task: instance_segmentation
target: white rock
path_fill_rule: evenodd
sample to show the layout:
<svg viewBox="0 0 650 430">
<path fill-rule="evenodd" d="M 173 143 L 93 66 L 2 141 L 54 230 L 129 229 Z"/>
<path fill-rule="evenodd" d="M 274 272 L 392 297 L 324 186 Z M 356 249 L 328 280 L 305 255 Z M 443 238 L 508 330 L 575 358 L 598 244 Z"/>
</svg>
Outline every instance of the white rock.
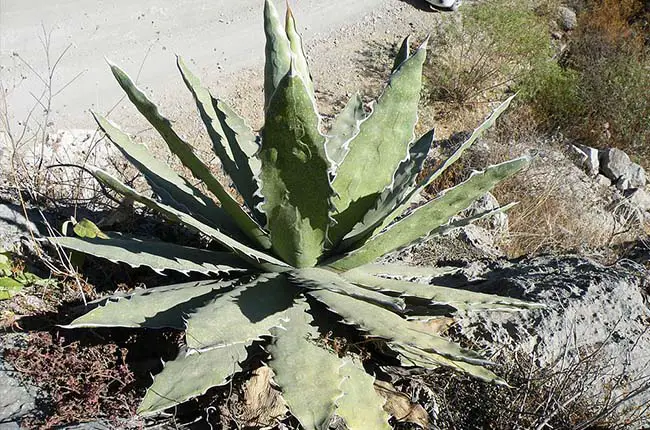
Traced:
<svg viewBox="0 0 650 430">
<path fill-rule="evenodd" d="M 581 163 L 580 167 L 584 168 L 591 177 L 596 176 L 599 172 L 600 169 L 599 152 L 597 149 L 591 147 L 580 145 L 573 145 L 574 150 L 578 153 Z"/>
<path fill-rule="evenodd" d="M 615 185 L 617 189 L 621 191 L 625 191 L 631 188 L 630 182 L 628 178 L 621 177 L 616 181 Z"/>
<path fill-rule="evenodd" d="M 645 186 L 647 182 L 645 170 L 639 165 L 635 163 L 631 163 L 631 164 L 626 175 L 630 182 L 630 186 L 634 188 L 641 188 Z"/>
<path fill-rule="evenodd" d="M 468 217 L 487 211 L 499 208 L 500 204 L 493 194 L 487 192 L 460 214 L 461 217 Z M 508 215 L 502 212 L 493 215 L 490 217 L 485 219 L 483 223 L 487 225 L 494 235 L 505 234 L 508 230 Z"/>
<path fill-rule="evenodd" d="M 617 187 L 621 190 L 625 190 L 631 188 L 641 188 L 645 186 L 647 182 L 646 174 L 643 168 L 636 163 L 633 163 L 625 152 L 615 148 L 599 151 L 600 157 L 600 171 L 611 180 L 617 183 Z"/>
<path fill-rule="evenodd" d="M 624 152 L 615 148 L 605 149 L 600 151 L 600 171 L 606 176 L 613 181 L 617 181 L 628 172 L 629 167 L 632 163 L 628 155 Z"/>
<path fill-rule="evenodd" d="M 601 174 L 598 174 L 595 178 L 596 183 L 600 185 L 605 187 L 609 187 L 612 185 L 612 181 L 608 178 L 605 176 Z"/>
<path fill-rule="evenodd" d="M 650 193 L 640 188 L 638 188 L 633 190 L 626 196 L 629 201 L 634 205 L 643 211 L 650 211 Z"/>
<path fill-rule="evenodd" d="M 26 219 L 21 208 L 14 205 L 4 204 L 0 204 L 0 248 L 11 250 L 13 247 L 23 236 L 28 237 L 34 236 L 39 237 L 40 235 L 38 228 L 32 221 Z"/>
<path fill-rule="evenodd" d="M 459 233 L 459 239 L 481 251 L 486 256 L 493 258 L 505 256 L 503 253 L 498 247 L 495 242 L 495 237 L 494 233 L 476 224 L 471 224 L 462 228 Z"/>
<path fill-rule="evenodd" d="M 577 16 L 575 11 L 568 7 L 563 6 L 558 8 L 559 22 L 563 30 L 569 31 L 574 29 L 577 25 Z"/>
<path fill-rule="evenodd" d="M 587 370 L 597 383 L 584 382 L 579 372 L 574 374 L 576 379 L 565 383 L 585 383 L 585 391 L 581 400 L 596 403 L 610 398 L 617 399 L 638 389 L 639 393 L 620 406 L 620 410 L 642 408 L 650 403 L 650 392 L 646 385 L 650 379 L 650 338 L 647 325 L 650 315 L 644 296 L 644 285 L 650 274 L 643 266 L 630 262 L 623 262 L 610 266 L 604 266 L 584 258 L 565 256 L 561 257 L 539 257 L 513 263 L 504 263 L 504 268 L 483 274 L 484 283 L 475 285 L 473 290 L 547 304 L 547 309 L 522 312 L 467 312 L 461 315 L 458 322 L 460 331 L 488 356 L 501 355 L 507 360 L 514 356 L 530 358 L 547 372 L 555 373 L 577 371 L 578 362 Z M 649 428 L 650 416 L 646 414 L 641 420 L 625 427 L 631 429 Z"/>
</svg>

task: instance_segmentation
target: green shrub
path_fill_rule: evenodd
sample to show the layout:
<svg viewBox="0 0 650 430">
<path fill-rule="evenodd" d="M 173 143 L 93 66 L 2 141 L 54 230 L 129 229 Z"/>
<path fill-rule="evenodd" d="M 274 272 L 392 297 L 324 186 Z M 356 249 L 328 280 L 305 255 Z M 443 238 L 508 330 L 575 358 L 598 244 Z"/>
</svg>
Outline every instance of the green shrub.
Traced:
<svg viewBox="0 0 650 430">
<path fill-rule="evenodd" d="M 501 94 L 504 88 L 515 83 L 526 76 L 530 71 L 552 56 L 548 24 L 535 13 L 530 2 L 523 0 L 490 0 L 466 8 L 460 21 L 453 17 L 444 22 L 436 36 L 436 43 L 431 49 L 431 55 L 425 68 L 426 88 L 431 101 L 451 102 L 461 105 L 469 104 Z"/>
<path fill-rule="evenodd" d="M 364 110 L 359 96 L 354 96 L 326 134 L 322 134 L 309 71 L 290 10 L 283 29 L 271 0 L 266 1 L 264 17 L 266 35 L 265 100 L 265 124 L 258 137 L 224 101 L 213 97 L 179 58 L 178 65 L 186 85 L 193 95 L 216 152 L 241 195 L 243 207 L 229 194 L 150 100 L 121 69 L 112 64 L 112 72 L 128 96 L 194 176 L 220 201 L 220 205 L 166 165 L 153 157 L 145 146 L 133 143 L 128 135 L 100 115 L 94 115 L 103 132 L 142 173 L 158 198 L 152 198 L 125 185 L 99 169 L 89 168 L 100 182 L 171 220 L 202 233 L 222 248 L 215 251 L 106 233 L 109 238 L 50 238 L 60 246 L 134 266 L 148 266 L 154 270 L 227 274 L 227 280 L 205 280 L 138 291 L 102 300 L 91 311 L 72 322 L 69 328 L 110 326 L 185 329 L 186 344 L 176 360 L 167 363 L 140 404 L 140 414 L 153 414 L 202 394 L 211 387 L 227 384 L 232 374 L 242 371 L 242 364 L 255 342 L 263 340 L 276 381 L 291 411 L 306 429 L 325 428 L 334 413 L 344 419 L 350 429 L 389 428 L 382 400 L 373 389 L 374 376 L 366 373 L 361 363 L 351 357 L 340 357 L 317 342 L 318 327 L 331 325 L 333 313 L 339 321 L 355 327 L 403 365 L 430 368 L 448 366 L 487 381 L 502 383 L 479 355 L 432 333 L 417 319 L 428 303 L 460 309 L 516 309 L 536 306 L 519 300 L 389 278 L 385 274 L 419 276 L 440 273 L 440 269 L 373 264 L 375 259 L 429 235 L 435 235 L 508 209 L 510 205 L 455 221 L 450 219 L 502 180 L 529 164 L 526 157 L 491 166 L 406 215 L 411 203 L 485 131 L 508 106 L 510 98 L 438 168 L 416 181 L 433 140 L 433 130 L 418 139 L 414 136 L 426 43 L 412 53 L 407 39 L 400 50 L 388 85 L 368 115 Z"/>
<path fill-rule="evenodd" d="M 578 84 L 578 92 L 585 110 L 587 111 L 583 120 L 588 129 L 581 130 L 580 136 L 589 140 L 593 145 L 616 146 L 646 159 L 650 154 L 650 78 L 650 58 L 637 58 L 621 54 L 606 59 L 581 72 Z"/>
<path fill-rule="evenodd" d="M 578 83 L 580 76 L 577 72 L 562 67 L 555 61 L 550 60 L 540 65 L 522 80 L 517 87 L 521 96 L 521 100 L 530 104 L 534 109 L 538 120 L 545 127 L 551 128 L 571 126 L 577 118 L 584 117 L 585 107 L 580 98 Z"/>
<path fill-rule="evenodd" d="M 591 146 L 614 146 L 629 151 L 642 160 L 650 156 L 650 147 L 647 143 L 650 135 L 650 51 L 644 42 L 640 28 L 633 20 L 641 11 L 641 2 L 637 0 L 603 0 L 589 2 L 579 17 L 578 27 L 570 38 L 567 50 L 560 64 L 556 61 L 551 61 L 535 69 L 518 87 L 522 94 L 522 98 L 531 104 L 541 125 L 548 128 L 560 129 L 568 136 L 579 139 Z"/>
</svg>

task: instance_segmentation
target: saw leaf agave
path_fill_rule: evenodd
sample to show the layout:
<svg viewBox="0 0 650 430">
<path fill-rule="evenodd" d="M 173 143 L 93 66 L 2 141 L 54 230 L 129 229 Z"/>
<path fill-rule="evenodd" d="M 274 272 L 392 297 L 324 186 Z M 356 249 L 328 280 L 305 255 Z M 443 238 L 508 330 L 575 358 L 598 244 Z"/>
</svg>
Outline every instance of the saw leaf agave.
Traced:
<svg viewBox="0 0 650 430">
<path fill-rule="evenodd" d="M 398 53 L 386 88 L 368 113 L 355 95 L 323 134 L 301 39 L 289 9 L 283 26 L 272 1 L 266 0 L 264 11 L 266 43 L 264 127 L 256 135 L 233 109 L 206 89 L 179 58 L 178 67 L 198 109 L 222 166 L 236 187 L 237 196 L 224 187 L 158 109 L 121 69 L 111 64 L 113 74 L 133 104 L 151 124 L 195 179 L 181 176 L 105 118 L 94 113 L 98 126 L 148 181 L 155 198 L 131 188 L 101 169 L 89 168 L 97 180 L 118 193 L 216 242 L 221 250 L 198 249 L 165 242 L 147 241 L 124 235 L 50 238 L 65 248 L 137 267 L 146 266 L 160 273 L 166 270 L 221 275 L 214 279 L 141 290 L 105 299 L 67 327 L 168 327 L 186 330 L 186 342 L 178 357 L 157 374 L 138 411 L 143 415 L 157 413 L 206 392 L 209 388 L 225 384 L 241 367 L 253 342 L 263 342 L 275 380 L 291 412 L 306 429 L 325 428 L 334 414 L 344 419 L 349 429 L 390 428 L 381 397 L 373 389 L 373 378 L 357 360 L 340 357 L 317 341 L 320 326 L 335 313 L 343 324 L 355 327 L 363 336 L 382 342 L 383 348 L 405 366 L 436 367 L 445 365 L 487 381 L 502 383 L 480 356 L 429 331 L 423 324 L 406 316 L 417 316 L 413 301 L 459 309 L 500 309 L 527 308 L 535 305 L 513 299 L 394 279 L 439 274 L 441 269 L 374 264 L 375 260 L 389 252 L 509 208 L 505 206 L 461 220 L 451 219 L 499 182 L 528 165 L 525 157 L 489 167 L 404 215 L 421 191 L 444 172 L 496 119 L 511 101 L 504 102 L 449 159 L 424 177 L 418 177 L 433 140 L 433 130 L 416 139 L 414 132 L 427 42 L 412 51 L 407 37 Z M 197 179 L 205 188 L 193 186 Z"/>
</svg>

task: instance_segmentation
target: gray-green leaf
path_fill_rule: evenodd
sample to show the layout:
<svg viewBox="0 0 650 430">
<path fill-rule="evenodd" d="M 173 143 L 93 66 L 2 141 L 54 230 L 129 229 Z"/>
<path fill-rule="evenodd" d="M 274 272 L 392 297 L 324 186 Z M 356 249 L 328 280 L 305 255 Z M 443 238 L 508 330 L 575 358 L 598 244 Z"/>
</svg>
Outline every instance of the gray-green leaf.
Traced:
<svg viewBox="0 0 650 430">
<path fill-rule="evenodd" d="M 185 328 L 184 318 L 186 313 L 206 302 L 211 297 L 232 287 L 234 281 L 198 281 L 140 290 L 124 295 L 118 295 L 99 301 L 99 306 L 82 316 L 76 319 L 64 328 L 97 327 L 132 327 L 163 328 L 167 327 L 181 329 Z"/>
<path fill-rule="evenodd" d="M 339 372 L 342 362 L 337 356 L 318 346 L 314 342 L 317 336 L 315 328 L 311 327 L 312 317 L 306 313 L 308 307 L 306 303 L 300 302 L 288 313 L 289 321 L 283 323 L 283 328 L 273 328 L 274 342 L 267 348 L 273 359 L 268 363 L 275 373 L 275 380 L 281 389 L 283 397 L 292 413 L 306 430 L 325 430 L 335 410 L 336 401 L 342 394 L 340 387 L 343 377 Z"/>
<path fill-rule="evenodd" d="M 271 328 L 278 325 L 285 316 L 285 311 L 292 306 L 297 291 L 282 275 L 266 274 L 259 277 L 253 281 L 220 296 L 198 308 L 187 317 L 187 325 L 186 334 L 188 347 L 195 349 L 204 349 L 239 342 L 247 342 L 269 334 Z"/>
<path fill-rule="evenodd" d="M 400 216 L 419 195 L 428 186 L 461 157 L 465 150 L 469 148 L 488 130 L 492 127 L 500 115 L 507 109 L 515 95 L 513 95 L 497 107 L 487 119 L 477 128 L 473 132 L 469 138 L 447 159 L 437 168 L 428 175 L 414 188 L 406 195 L 393 211 L 392 213 L 385 218 L 379 230 L 389 225 L 395 219 Z"/>
<path fill-rule="evenodd" d="M 409 155 L 407 159 L 401 162 L 396 171 L 392 183 L 382 193 L 376 201 L 373 207 L 364 215 L 363 220 L 354 227 L 344 238 L 338 249 L 345 250 L 357 247 L 381 229 L 385 219 L 398 205 L 404 198 L 414 188 L 417 177 L 423 166 L 434 139 L 434 130 L 430 130 L 409 148 Z"/>
<path fill-rule="evenodd" d="M 223 186 L 212 173 L 209 168 L 194 152 L 193 148 L 179 136 L 173 128 L 171 123 L 168 119 L 161 115 L 157 107 L 132 81 L 125 72 L 115 65 L 111 64 L 111 69 L 118 82 L 134 105 L 158 132 L 165 141 L 169 148 L 192 173 L 197 179 L 201 180 L 210 191 L 219 201 L 224 209 L 244 234 L 263 249 L 269 249 L 271 244 L 267 234 L 241 207 L 237 201 L 225 190 Z"/>
<path fill-rule="evenodd" d="M 408 215 L 368 241 L 361 247 L 331 264 L 334 267 L 340 270 L 348 270 L 371 262 L 377 258 L 389 252 L 408 245 L 430 234 L 436 229 L 449 221 L 451 217 L 468 207 L 473 201 L 493 188 L 497 183 L 527 166 L 529 162 L 527 156 L 511 161 L 491 166 L 482 172 L 476 172 L 466 181 L 446 191 L 439 197 L 418 208 Z"/>
<path fill-rule="evenodd" d="M 388 296 L 379 292 L 370 291 L 366 288 L 362 288 L 353 284 L 338 274 L 329 270 L 316 267 L 314 268 L 306 268 L 292 271 L 288 274 L 297 284 L 317 289 L 321 288 L 340 293 L 352 297 L 392 309 L 397 312 L 402 312 L 405 308 L 405 304 L 403 300 L 399 298 Z"/>
<path fill-rule="evenodd" d="M 234 344 L 208 350 L 203 352 L 193 351 L 189 353 L 182 351 L 176 359 L 165 364 L 162 372 L 155 376 L 153 384 L 148 390 L 137 411 L 138 414 L 145 416 L 151 415 L 203 394 L 210 388 L 226 384 L 231 375 L 241 370 L 239 363 L 245 360 L 247 355 L 246 344 Z"/>
<path fill-rule="evenodd" d="M 336 117 L 327 135 L 326 148 L 327 155 L 335 168 L 340 165 L 349 150 L 350 141 L 359 133 L 359 127 L 365 116 L 362 99 L 359 93 L 352 96 L 342 111 Z"/>
<path fill-rule="evenodd" d="M 457 309 L 488 309 L 513 310 L 527 308 L 540 308 L 540 305 L 516 299 L 446 287 L 384 278 L 364 273 L 358 268 L 340 275 L 351 282 L 377 291 L 397 293 L 405 297 L 415 297 L 430 300 L 433 304 L 446 305 L 452 306 Z"/>
<path fill-rule="evenodd" d="M 347 429 L 352 430 L 364 430 L 368 429 L 389 430 L 392 428 L 388 423 L 389 415 L 382 409 L 385 401 L 374 389 L 374 377 L 366 373 L 361 366 L 352 361 L 348 361 L 340 368 L 339 372 L 344 378 L 341 388 L 344 395 L 337 400 L 337 405 L 336 414 L 345 420 Z"/>
<path fill-rule="evenodd" d="M 264 94 L 265 100 L 264 108 L 267 108 L 276 89 L 280 82 L 289 70 L 291 61 L 291 48 L 285 31 L 283 27 L 273 0 L 265 0 L 264 11 L 264 28 L 266 37 L 265 56 Z"/>
<path fill-rule="evenodd" d="M 319 119 L 315 106 L 301 77 L 291 70 L 279 84 L 266 112 L 266 120 L 262 135 L 262 147 L 260 153 L 262 163 L 261 180 L 261 193 L 265 198 L 261 208 L 267 216 L 273 251 L 293 267 L 309 267 L 315 265 L 324 248 L 326 232 L 331 221 L 328 214 L 332 191 L 328 175 L 329 165 L 325 154 L 324 139 L 319 130 Z"/>
<path fill-rule="evenodd" d="M 213 273 L 248 270 L 252 268 L 239 258 L 228 252 L 220 252 L 184 246 L 172 243 L 155 240 L 146 241 L 133 237 L 113 233 L 111 237 L 106 239 L 96 238 L 50 237 L 50 242 L 65 248 L 106 259 L 115 263 L 125 263 L 132 267 L 148 267 L 157 272 L 161 273 L 165 270 L 172 270 L 188 274 L 189 272 L 208 273 Z"/>
<path fill-rule="evenodd" d="M 375 105 L 372 112 L 360 125 L 360 131 L 350 143 L 350 149 L 337 171 L 332 185 L 338 196 L 333 200 L 337 212 L 334 217 L 338 223 L 333 228 L 330 237 L 335 244 L 360 221 L 386 187 L 392 182 L 394 173 L 402 161 L 407 157 L 409 145 L 414 139 L 414 128 L 417 121 L 417 111 L 420 95 L 422 67 L 426 54 L 426 42 L 393 73 L 387 86 Z M 372 174 L 368 174 L 367 168 L 372 168 Z"/>
<path fill-rule="evenodd" d="M 187 180 L 176 173 L 171 167 L 152 156 L 148 148 L 144 145 L 132 142 L 129 136 L 108 120 L 102 116 L 93 112 L 95 120 L 104 133 L 122 153 L 143 175 L 153 190 L 160 198 L 162 202 L 187 213 L 199 219 L 205 223 L 232 233 L 239 233 L 238 229 L 229 216 L 209 198 L 202 193 Z"/>
<path fill-rule="evenodd" d="M 192 92 L 202 119 L 213 144 L 213 149 L 221 161 L 224 169 L 231 179 L 244 200 L 248 208 L 258 216 L 255 212 L 256 200 L 254 196 L 258 188 L 255 177 L 259 172 L 259 161 L 255 156 L 259 148 L 253 132 L 238 115 L 223 102 L 213 97 L 207 89 L 201 85 L 200 80 L 190 71 L 181 58 L 177 56 L 177 65 L 188 88 Z"/>
<path fill-rule="evenodd" d="M 434 334 L 428 332 L 425 326 L 419 323 L 407 321 L 396 314 L 379 306 L 326 290 L 314 290 L 307 293 L 330 308 L 335 313 L 341 316 L 346 323 L 355 325 L 368 332 L 370 336 L 374 336 L 402 344 L 414 346 L 426 351 L 433 352 L 447 358 L 474 364 L 486 364 L 485 360 L 481 359 L 475 352 L 465 349 Z"/>
<path fill-rule="evenodd" d="M 179 222 L 209 237 L 233 252 L 249 263 L 262 268 L 273 271 L 282 270 L 287 264 L 269 255 L 255 249 L 249 247 L 235 240 L 216 229 L 205 224 L 184 213 L 164 204 L 147 197 L 122 183 L 114 177 L 103 170 L 90 166 L 86 166 L 96 179 L 108 187 L 125 196 L 129 197 L 138 202 L 159 213 L 168 219 L 175 222 Z"/>
</svg>

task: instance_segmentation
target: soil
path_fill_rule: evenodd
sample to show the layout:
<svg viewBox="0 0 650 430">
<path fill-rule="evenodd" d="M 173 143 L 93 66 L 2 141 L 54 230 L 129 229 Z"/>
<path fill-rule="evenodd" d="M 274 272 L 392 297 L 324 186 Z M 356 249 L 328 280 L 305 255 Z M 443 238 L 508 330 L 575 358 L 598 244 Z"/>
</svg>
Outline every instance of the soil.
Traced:
<svg viewBox="0 0 650 430">
<path fill-rule="evenodd" d="M 258 124 L 262 96 L 261 89 L 264 42 L 260 0 L 233 0 L 214 2 L 188 0 L 167 5 L 151 0 L 136 2 L 121 0 L 99 7 L 77 0 L 60 4 L 44 1 L 4 3 L 0 16 L 2 22 L 0 62 L 4 84 L 8 90 L 8 101 L 15 123 L 24 119 L 35 102 L 29 93 L 40 94 L 44 84 L 29 68 L 36 70 L 44 77 L 47 73 L 47 56 L 39 39 L 44 39 L 43 32 L 50 35 L 50 64 L 69 46 L 55 71 L 53 85 L 56 91 L 71 81 L 71 85 L 55 97 L 50 119 L 57 129 L 74 128 L 95 128 L 88 109 L 104 112 L 111 111 L 115 119 L 126 126 L 133 125 L 122 121 L 135 118 L 128 103 L 122 102 L 113 110 L 121 95 L 103 58 L 107 58 L 125 68 L 155 99 L 172 118 L 184 118 L 183 113 L 193 111 L 193 102 L 176 69 L 174 54 L 179 54 L 215 93 L 235 102 L 245 117 Z M 304 39 L 317 88 L 325 102 L 343 97 L 366 86 L 368 74 L 384 70 L 389 58 L 380 59 L 384 64 L 375 64 L 376 56 L 367 54 L 398 44 L 407 33 L 423 38 L 435 27 L 440 14 L 429 8 L 424 0 L 335 0 L 326 2 L 314 0 L 290 1 Z"/>
</svg>

